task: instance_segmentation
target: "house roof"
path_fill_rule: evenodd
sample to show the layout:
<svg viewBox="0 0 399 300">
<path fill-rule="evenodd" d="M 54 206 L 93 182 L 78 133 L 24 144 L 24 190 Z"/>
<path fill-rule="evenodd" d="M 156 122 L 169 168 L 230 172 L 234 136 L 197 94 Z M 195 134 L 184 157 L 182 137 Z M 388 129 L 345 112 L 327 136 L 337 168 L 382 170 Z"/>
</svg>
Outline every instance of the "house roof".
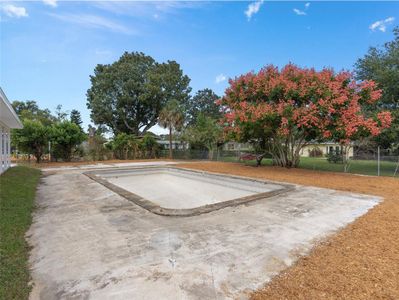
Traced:
<svg viewBox="0 0 399 300">
<path fill-rule="evenodd" d="M 0 86 L 0 122 L 10 128 L 17 128 L 19 129 L 23 127 L 22 123 L 16 113 L 12 107 L 11 103 L 8 100 L 5 94 L 1 88 Z"/>
</svg>

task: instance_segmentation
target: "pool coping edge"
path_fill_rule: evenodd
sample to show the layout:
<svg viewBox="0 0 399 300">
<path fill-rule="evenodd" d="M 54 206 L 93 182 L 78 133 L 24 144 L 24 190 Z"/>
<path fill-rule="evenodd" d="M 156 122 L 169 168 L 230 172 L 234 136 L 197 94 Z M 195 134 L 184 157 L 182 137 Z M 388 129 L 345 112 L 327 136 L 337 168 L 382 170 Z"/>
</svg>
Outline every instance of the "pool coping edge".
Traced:
<svg viewBox="0 0 399 300">
<path fill-rule="evenodd" d="M 273 182 L 274 181 L 261 180 L 249 177 L 238 176 L 234 175 L 200 171 L 191 169 L 171 166 L 153 166 L 149 167 L 118 168 L 119 171 L 125 170 L 123 171 L 142 169 L 173 169 L 182 170 L 195 173 L 204 174 L 209 174 L 214 176 L 227 177 L 235 179 L 248 180 L 261 183 L 271 183 L 280 185 L 282 188 L 271 191 L 256 194 L 233 199 L 201 206 L 194 208 L 180 209 L 164 208 L 132 192 L 126 190 L 96 175 L 99 171 L 100 170 L 84 172 L 83 174 L 104 186 L 128 200 L 155 214 L 163 216 L 188 217 L 207 213 L 229 207 L 234 207 L 254 201 L 268 198 L 295 190 L 295 185 Z M 116 168 L 110 168 L 99 172 L 106 173 L 106 171 L 115 171 Z"/>
</svg>

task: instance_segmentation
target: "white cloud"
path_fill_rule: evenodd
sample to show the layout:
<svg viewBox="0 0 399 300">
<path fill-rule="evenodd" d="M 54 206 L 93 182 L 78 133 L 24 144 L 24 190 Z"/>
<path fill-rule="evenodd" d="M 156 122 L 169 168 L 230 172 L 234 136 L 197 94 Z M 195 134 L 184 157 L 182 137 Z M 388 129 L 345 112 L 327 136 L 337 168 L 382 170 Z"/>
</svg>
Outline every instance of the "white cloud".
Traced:
<svg viewBox="0 0 399 300">
<path fill-rule="evenodd" d="M 171 15 L 178 13 L 182 10 L 189 9 L 194 9 L 199 8 L 205 5 L 205 2 L 195 1 L 127 1 L 92 1 L 91 3 L 96 7 L 109 12 L 120 15 L 125 15 L 138 17 L 155 18 L 154 15 L 157 15 L 159 19 L 164 15 Z"/>
<path fill-rule="evenodd" d="M 43 0 L 43 3 L 50 6 L 55 7 L 57 7 L 57 0 Z"/>
<path fill-rule="evenodd" d="M 258 0 L 254 2 L 249 4 L 246 11 L 245 12 L 246 17 L 247 15 L 248 21 L 252 18 L 252 15 L 256 14 L 260 9 L 261 5 L 263 4 L 264 0 Z"/>
<path fill-rule="evenodd" d="M 293 10 L 295 14 L 300 15 L 306 15 L 306 12 L 298 9 L 296 8 L 293 9 Z"/>
<path fill-rule="evenodd" d="M 21 6 L 15 6 L 11 4 L 7 4 L 2 7 L 3 10 L 7 16 L 12 17 L 20 18 L 21 17 L 28 17 L 28 14 L 25 8 Z"/>
<path fill-rule="evenodd" d="M 380 30 L 381 32 L 385 32 L 386 30 L 386 26 L 392 23 L 396 19 L 393 17 L 389 17 L 384 20 L 380 20 L 375 22 L 369 26 L 369 29 L 373 30 L 371 31 Z"/>
<path fill-rule="evenodd" d="M 293 12 L 297 15 L 303 16 L 308 14 L 304 11 L 308 10 L 308 9 L 310 6 L 310 2 L 308 2 L 304 4 L 304 8 L 306 9 L 302 10 L 299 9 L 295 8 L 294 7 Z"/>
<path fill-rule="evenodd" d="M 215 82 L 218 84 L 226 80 L 227 79 L 225 75 L 221 73 L 222 74 L 217 75 L 215 79 Z"/>
<path fill-rule="evenodd" d="M 103 17 L 87 14 L 80 14 L 76 15 L 72 14 L 48 14 L 51 16 L 62 21 L 77 24 L 86 27 L 90 28 L 105 29 L 110 30 L 116 32 L 127 34 L 137 34 L 137 31 L 133 30 L 132 29 Z"/>
</svg>

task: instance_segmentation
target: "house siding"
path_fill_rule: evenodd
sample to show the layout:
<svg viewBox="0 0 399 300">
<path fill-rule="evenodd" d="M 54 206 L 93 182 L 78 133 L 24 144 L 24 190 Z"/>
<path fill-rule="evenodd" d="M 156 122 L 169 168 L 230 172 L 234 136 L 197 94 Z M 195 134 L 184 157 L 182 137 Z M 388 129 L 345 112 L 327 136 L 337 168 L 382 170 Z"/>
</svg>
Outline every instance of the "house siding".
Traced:
<svg viewBox="0 0 399 300">
<path fill-rule="evenodd" d="M 11 155 L 10 146 L 11 148 L 10 128 L 5 125 L 5 124 L 0 122 L 0 174 L 4 172 L 6 170 L 11 166 L 11 161 L 10 157 Z"/>
</svg>

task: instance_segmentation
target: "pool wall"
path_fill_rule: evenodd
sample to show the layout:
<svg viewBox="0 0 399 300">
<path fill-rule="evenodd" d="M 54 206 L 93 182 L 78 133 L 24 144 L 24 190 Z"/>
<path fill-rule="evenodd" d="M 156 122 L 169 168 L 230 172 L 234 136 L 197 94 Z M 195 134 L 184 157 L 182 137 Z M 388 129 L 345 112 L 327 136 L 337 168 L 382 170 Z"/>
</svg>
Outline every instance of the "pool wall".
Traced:
<svg viewBox="0 0 399 300">
<path fill-rule="evenodd" d="M 112 169 L 101 171 L 91 171 L 83 173 L 90 178 L 130 201 L 157 215 L 182 217 L 186 217 L 198 215 L 232 206 L 242 205 L 252 201 L 264 199 L 292 191 L 296 188 L 294 185 L 273 182 L 254 179 L 245 177 L 212 173 L 174 167 L 148 167 L 144 168 Z M 205 181 L 223 181 L 223 184 L 230 185 L 239 184 L 254 188 L 260 185 L 273 185 L 279 187 L 270 191 L 257 193 L 247 196 L 201 206 L 193 208 L 175 209 L 162 207 L 153 202 L 108 181 L 106 178 L 116 176 L 130 176 L 131 173 L 142 174 L 142 175 L 155 172 L 173 172 L 181 176 L 195 176 L 199 179 Z"/>
</svg>

